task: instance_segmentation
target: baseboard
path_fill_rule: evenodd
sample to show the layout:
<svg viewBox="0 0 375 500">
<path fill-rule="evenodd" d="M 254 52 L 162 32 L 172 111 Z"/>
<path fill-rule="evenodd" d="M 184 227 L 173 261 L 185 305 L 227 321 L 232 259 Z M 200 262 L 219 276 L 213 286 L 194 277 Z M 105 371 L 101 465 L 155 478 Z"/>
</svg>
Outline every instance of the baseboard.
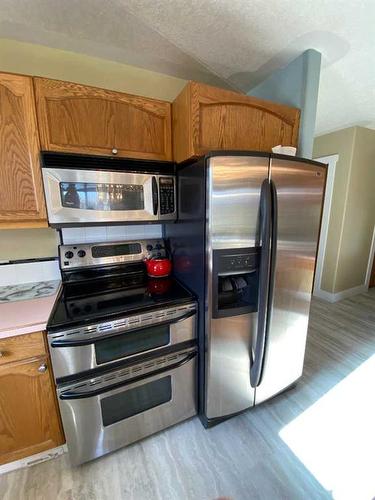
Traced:
<svg viewBox="0 0 375 500">
<path fill-rule="evenodd" d="M 64 443 L 64 445 L 55 448 L 36 454 L 32 455 L 28 457 L 5 464 L 0 466 L 0 474 L 3 474 L 19 469 L 32 466 L 48 460 L 56 458 L 67 452 L 67 447 Z"/>
<path fill-rule="evenodd" d="M 348 289 L 335 293 L 328 292 L 324 290 L 318 290 L 314 291 L 314 296 L 320 298 L 329 302 L 334 303 L 342 300 L 349 297 L 362 293 L 367 292 L 368 289 L 366 285 L 362 285 Z"/>
</svg>

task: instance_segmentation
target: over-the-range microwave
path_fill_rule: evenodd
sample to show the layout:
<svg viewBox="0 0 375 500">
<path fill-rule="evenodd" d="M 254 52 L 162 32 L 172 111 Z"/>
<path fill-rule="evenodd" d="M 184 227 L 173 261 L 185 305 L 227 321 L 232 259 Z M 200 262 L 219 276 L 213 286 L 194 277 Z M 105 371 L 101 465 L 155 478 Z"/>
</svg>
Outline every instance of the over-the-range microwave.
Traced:
<svg viewBox="0 0 375 500">
<path fill-rule="evenodd" d="M 174 164 L 170 162 L 103 157 L 62 153 L 41 152 L 43 179 L 49 224 L 53 227 L 68 227 L 83 225 L 93 225 L 172 221 L 176 219 L 176 181 Z"/>
</svg>

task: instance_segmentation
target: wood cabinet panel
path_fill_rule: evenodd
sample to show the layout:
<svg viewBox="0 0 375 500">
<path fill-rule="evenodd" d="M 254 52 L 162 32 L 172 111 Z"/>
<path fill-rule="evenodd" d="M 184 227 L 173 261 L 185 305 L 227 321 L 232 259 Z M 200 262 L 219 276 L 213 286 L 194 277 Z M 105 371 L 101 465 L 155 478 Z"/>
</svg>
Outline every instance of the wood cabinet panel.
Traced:
<svg viewBox="0 0 375 500">
<path fill-rule="evenodd" d="M 297 146 L 300 113 L 298 109 L 258 99 L 234 92 L 225 90 L 194 82 L 190 82 L 173 103 L 172 109 L 173 119 L 174 159 L 179 162 L 188 158 L 204 154 L 211 150 L 253 150 L 270 152 L 273 146 L 280 144 Z"/>
<path fill-rule="evenodd" d="M 0 366 L 8 363 L 39 356 L 44 355 L 46 352 L 43 332 L 36 332 L 34 333 L 0 339 Z"/>
<path fill-rule="evenodd" d="M 0 367 L 0 464 L 26 457 L 63 444 L 64 440 L 58 415 L 49 361 L 47 357 L 7 364 Z M 47 365 L 47 370 L 43 372 L 39 371 L 43 364 Z"/>
<path fill-rule="evenodd" d="M 20 227 L 28 227 L 28 220 L 39 226 L 47 226 L 46 215 L 39 158 L 39 142 L 36 119 L 32 79 L 25 76 L 0 73 L 0 209 L 0 227 L 12 227 L 12 223 L 16 223 Z"/>
<path fill-rule="evenodd" d="M 171 145 L 171 103 L 72 83 L 40 78 L 34 78 L 41 141 L 42 149 L 93 154 L 112 155 L 114 148 L 119 156 L 149 159 L 170 160 L 172 156 Z"/>
</svg>

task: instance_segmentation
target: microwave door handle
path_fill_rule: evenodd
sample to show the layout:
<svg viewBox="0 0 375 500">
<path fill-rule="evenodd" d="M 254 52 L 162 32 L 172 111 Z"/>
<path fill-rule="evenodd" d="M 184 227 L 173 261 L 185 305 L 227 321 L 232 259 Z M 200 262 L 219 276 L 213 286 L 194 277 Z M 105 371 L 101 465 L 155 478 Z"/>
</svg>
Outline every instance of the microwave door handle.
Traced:
<svg viewBox="0 0 375 500">
<path fill-rule="evenodd" d="M 157 180 L 155 176 L 153 176 L 152 179 L 152 197 L 153 211 L 153 215 L 155 215 L 155 217 L 158 213 L 158 207 L 159 203 L 158 196 L 158 185 Z"/>
<path fill-rule="evenodd" d="M 65 339 L 57 340 L 53 340 L 50 345 L 54 348 L 65 347 L 74 347 L 90 345 L 96 342 L 105 340 L 105 339 L 119 335 L 125 335 L 128 333 L 134 332 L 136 330 L 151 328 L 154 326 L 159 326 L 170 325 L 178 323 L 191 317 L 196 314 L 196 310 L 192 310 L 178 317 L 171 320 L 168 320 L 153 324 L 141 326 L 137 326 L 131 329 L 125 331 L 121 331 L 110 334 L 104 338 L 94 337 L 89 338 L 85 339 L 76 339 L 78 340 L 71 339 L 67 340 Z"/>
<path fill-rule="evenodd" d="M 86 391 L 78 392 L 67 390 L 59 394 L 59 399 L 63 400 L 80 399 L 93 397 L 113 390 L 121 387 L 125 387 L 130 385 L 141 380 L 147 381 L 147 379 L 165 372 L 173 370 L 180 367 L 191 360 L 197 355 L 197 351 L 195 350 L 190 352 L 182 359 L 176 363 L 151 372 L 146 375 L 142 375 L 129 379 L 124 382 L 120 382 L 109 385 L 110 386 L 94 389 L 90 389 Z"/>
</svg>

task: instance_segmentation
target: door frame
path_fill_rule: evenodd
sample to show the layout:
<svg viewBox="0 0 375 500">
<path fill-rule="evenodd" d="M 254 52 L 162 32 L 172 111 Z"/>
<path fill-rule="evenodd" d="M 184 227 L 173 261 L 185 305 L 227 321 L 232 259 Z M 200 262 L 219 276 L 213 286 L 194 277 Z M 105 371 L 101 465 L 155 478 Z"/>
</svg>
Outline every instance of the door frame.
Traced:
<svg viewBox="0 0 375 500">
<path fill-rule="evenodd" d="M 366 273 L 365 284 L 366 288 L 369 289 L 369 286 L 371 277 L 372 269 L 374 264 L 375 254 L 375 224 L 374 226 L 372 238 L 369 255 L 369 259 L 368 261 Z"/>
<path fill-rule="evenodd" d="M 336 167 L 339 157 L 338 153 L 313 159 L 316 161 L 327 164 L 327 175 L 323 209 L 320 234 L 319 245 L 317 256 L 316 266 L 313 289 L 313 295 L 323 298 L 325 298 L 326 294 L 321 288 L 321 283 L 323 271 L 324 260 L 328 237 L 328 231 L 333 195 L 334 182 Z"/>
</svg>

